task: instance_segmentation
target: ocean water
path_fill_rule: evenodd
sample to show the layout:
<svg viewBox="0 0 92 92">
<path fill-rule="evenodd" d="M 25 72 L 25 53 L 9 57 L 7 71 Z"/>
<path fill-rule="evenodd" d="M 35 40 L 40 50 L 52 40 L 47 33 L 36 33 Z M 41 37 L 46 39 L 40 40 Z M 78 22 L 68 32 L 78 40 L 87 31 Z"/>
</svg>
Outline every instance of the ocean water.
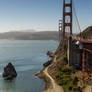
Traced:
<svg viewBox="0 0 92 92">
<path fill-rule="evenodd" d="M 44 81 L 40 80 L 39 78 L 35 77 L 35 73 L 36 73 L 42 69 L 43 67 L 43 63 L 50 59 L 46 54 L 46 53 L 48 50 L 53 51 L 55 51 L 58 45 L 58 42 L 50 40 L 50 41 L 31 40 L 24 41 L 23 39 L 23 41 L 19 40 L 0 40 L 0 92 L 42 92 L 42 89 L 43 91 L 45 85 Z M 12 62 L 12 63 L 15 67 L 16 70 L 18 74 L 17 78 L 12 81 L 7 81 L 2 78 L 2 75 L 3 69 L 8 62 Z"/>
</svg>

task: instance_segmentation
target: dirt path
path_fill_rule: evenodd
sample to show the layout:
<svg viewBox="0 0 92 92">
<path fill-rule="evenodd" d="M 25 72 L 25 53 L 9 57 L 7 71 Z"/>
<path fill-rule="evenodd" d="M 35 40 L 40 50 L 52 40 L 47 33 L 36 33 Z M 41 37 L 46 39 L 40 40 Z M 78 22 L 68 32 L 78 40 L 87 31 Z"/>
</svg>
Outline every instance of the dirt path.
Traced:
<svg viewBox="0 0 92 92">
<path fill-rule="evenodd" d="M 84 92 L 92 92 L 91 90 L 92 88 L 91 86 L 87 86 L 83 91 Z"/>
<path fill-rule="evenodd" d="M 43 92 L 63 92 L 63 90 L 61 86 L 57 85 L 54 79 L 49 75 L 48 70 L 49 67 L 47 67 L 46 69 L 45 67 L 44 74 L 51 80 L 51 84 L 50 88 L 49 88 Z M 55 55 L 54 62 L 56 62 L 56 57 Z"/>
</svg>

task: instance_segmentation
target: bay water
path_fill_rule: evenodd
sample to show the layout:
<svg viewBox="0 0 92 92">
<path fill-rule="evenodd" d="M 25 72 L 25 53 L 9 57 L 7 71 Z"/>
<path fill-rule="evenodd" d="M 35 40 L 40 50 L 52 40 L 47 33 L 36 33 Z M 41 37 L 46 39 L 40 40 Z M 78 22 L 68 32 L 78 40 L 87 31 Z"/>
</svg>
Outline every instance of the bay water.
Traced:
<svg viewBox="0 0 92 92">
<path fill-rule="evenodd" d="M 53 51 L 55 51 L 58 45 L 58 42 L 57 41 L 49 40 L 44 40 L 46 41 L 42 40 L 0 40 L 0 92 L 42 92 L 42 89 L 43 91 L 45 85 L 44 81 L 39 79 L 40 78 L 35 77 L 35 74 L 43 68 L 43 63 L 44 63 L 50 59 L 46 54 L 46 53 L 48 50 Z M 3 70 L 6 65 L 6 63 L 7 65 L 9 61 L 10 62 L 14 65 L 16 70 L 18 74 L 17 78 L 12 81 L 8 81 L 4 80 L 2 76 Z"/>
</svg>

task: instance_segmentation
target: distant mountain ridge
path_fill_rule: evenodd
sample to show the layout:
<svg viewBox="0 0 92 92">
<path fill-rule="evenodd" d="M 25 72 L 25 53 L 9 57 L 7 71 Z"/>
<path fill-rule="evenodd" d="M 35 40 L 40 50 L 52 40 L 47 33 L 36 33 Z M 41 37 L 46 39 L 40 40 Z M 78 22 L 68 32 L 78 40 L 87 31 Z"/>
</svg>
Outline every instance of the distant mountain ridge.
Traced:
<svg viewBox="0 0 92 92">
<path fill-rule="evenodd" d="M 24 31 L 21 30 L 19 31 L 14 31 L 2 33 L 0 33 L 0 39 L 4 39 L 15 40 L 59 40 L 59 32 L 57 31 L 42 31 L 38 32 L 35 30 L 22 30 Z M 92 26 L 90 26 L 87 28 L 81 33 L 82 37 L 84 37 L 88 39 L 92 39 Z M 79 33 L 78 35 L 80 35 Z M 67 34 L 68 36 L 68 33 Z"/>
<path fill-rule="evenodd" d="M 29 31 L 25 32 L 19 31 L 13 31 L 15 32 L 10 32 L 0 33 L 0 39 L 4 39 L 15 40 L 58 40 L 59 35 L 57 31 L 48 31 L 34 32 L 27 32 Z"/>
</svg>

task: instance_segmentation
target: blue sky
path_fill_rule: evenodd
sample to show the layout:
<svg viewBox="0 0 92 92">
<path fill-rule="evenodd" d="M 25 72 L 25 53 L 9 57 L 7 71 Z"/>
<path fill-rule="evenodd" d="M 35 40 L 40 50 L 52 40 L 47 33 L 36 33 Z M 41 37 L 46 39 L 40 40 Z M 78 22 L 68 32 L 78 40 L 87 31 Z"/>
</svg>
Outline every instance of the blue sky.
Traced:
<svg viewBox="0 0 92 92">
<path fill-rule="evenodd" d="M 33 29 L 39 31 L 58 30 L 58 21 L 62 16 L 62 0 L 0 0 L 0 32 L 5 32 L 14 30 L 18 30 Z M 75 4 L 75 6 L 78 18 L 79 18 L 80 26 L 81 24 L 81 29 L 85 29 L 88 26 L 92 25 L 92 0 L 74 0 Z"/>
</svg>

